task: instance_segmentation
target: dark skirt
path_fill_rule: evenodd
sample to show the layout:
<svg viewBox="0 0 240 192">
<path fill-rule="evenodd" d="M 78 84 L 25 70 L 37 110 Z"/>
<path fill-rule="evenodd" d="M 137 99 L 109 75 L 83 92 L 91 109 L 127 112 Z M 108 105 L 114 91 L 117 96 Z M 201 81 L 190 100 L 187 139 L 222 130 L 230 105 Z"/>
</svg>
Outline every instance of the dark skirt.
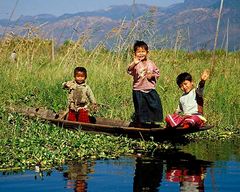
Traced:
<svg viewBox="0 0 240 192">
<path fill-rule="evenodd" d="M 152 123 L 155 122 L 159 122 L 163 121 L 163 113 L 161 101 L 159 96 L 156 90 L 153 89 L 147 93 L 140 91 L 133 90 L 133 99 L 135 111 L 135 122 L 144 123 L 148 122 Z"/>
</svg>

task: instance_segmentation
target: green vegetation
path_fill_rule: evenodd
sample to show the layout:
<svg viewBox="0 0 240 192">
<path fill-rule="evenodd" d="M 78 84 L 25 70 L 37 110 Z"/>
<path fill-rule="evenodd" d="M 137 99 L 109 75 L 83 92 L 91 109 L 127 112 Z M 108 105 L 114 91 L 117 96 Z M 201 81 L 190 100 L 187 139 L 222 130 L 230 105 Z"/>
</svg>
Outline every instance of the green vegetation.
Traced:
<svg viewBox="0 0 240 192">
<path fill-rule="evenodd" d="M 132 60 L 131 41 L 127 48 L 122 48 L 117 45 L 116 51 L 108 51 L 101 43 L 90 51 L 83 48 L 84 43 L 81 39 L 75 43 L 71 42 L 66 43 L 53 52 L 52 42 L 33 37 L 28 39 L 15 37 L 0 40 L 0 79 L 1 83 L 0 92 L 0 168 L 28 168 L 40 163 L 44 167 L 50 167 L 56 165 L 60 165 L 69 160 L 74 160 L 90 158 L 96 159 L 101 158 L 115 158 L 130 153 L 136 148 L 148 151 L 156 148 L 169 147 L 169 145 L 151 142 L 135 141 L 121 137 L 113 137 L 102 135 L 94 135 L 66 130 L 35 120 L 31 120 L 8 111 L 10 105 L 24 106 L 45 107 L 54 111 L 58 111 L 66 108 L 67 94 L 62 88 L 62 82 L 73 78 L 73 69 L 77 66 L 85 66 L 88 71 L 88 83 L 94 92 L 98 103 L 102 104 L 96 115 L 111 118 L 126 120 L 130 120 L 133 110 L 131 94 L 132 79 L 126 72 L 126 67 Z M 216 54 L 216 64 L 210 81 L 206 82 L 205 99 L 205 113 L 209 124 L 215 125 L 214 129 L 196 135 L 204 138 L 221 139 L 228 138 L 239 133 L 239 106 L 240 102 L 239 93 L 240 52 L 227 53 L 219 50 Z M 212 53 L 207 51 L 198 51 L 191 53 L 174 50 L 152 50 L 149 57 L 157 64 L 161 72 L 161 76 L 158 82 L 157 90 L 161 97 L 164 109 L 164 114 L 172 113 L 178 104 L 178 99 L 181 93 L 175 82 L 175 78 L 180 72 L 189 71 L 197 82 L 203 69 L 211 67 Z M 12 61 L 8 58 L 14 49 L 17 54 L 17 61 Z"/>
<path fill-rule="evenodd" d="M 18 168 L 29 168 L 38 165 L 44 168 L 50 168 L 55 165 L 61 165 L 65 163 L 69 160 L 93 159 L 118 157 L 123 154 L 128 154 L 133 153 L 133 148 L 148 147 L 152 148 L 157 146 L 152 141 L 147 144 L 129 140 L 123 137 L 113 137 L 96 134 L 87 134 L 80 131 L 70 131 L 66 129 L 60 129 L 58 127 L 37 121 L 30 121 L 29 119 L 25 119 L 17 115 L 13 116 L 9 117 L 8 131 L 4 132 L 4 135 L 1 134 L 1 148 L 0 152 L 1 156 L 1 165 L 0 169 L 8 167 L 17 169 Z"/>
<path fill-rule="evenodd" d="M 235 138 L 234 140 L 227 140 L 221 141 L 223 140 L 217 141 L 218 140 L 213 141 L 195 142 L 185 146 L 184 145 L 182 149 L 188 153 L 190 153 L 196 157 L 198 159 L 216 162 L 220 160 L 220 162 L 228 161 L 230 156 L 231 157 L 236 161 L 240 161 L 240 156 L 239 145 L 240 140 Z"/>
</svg>

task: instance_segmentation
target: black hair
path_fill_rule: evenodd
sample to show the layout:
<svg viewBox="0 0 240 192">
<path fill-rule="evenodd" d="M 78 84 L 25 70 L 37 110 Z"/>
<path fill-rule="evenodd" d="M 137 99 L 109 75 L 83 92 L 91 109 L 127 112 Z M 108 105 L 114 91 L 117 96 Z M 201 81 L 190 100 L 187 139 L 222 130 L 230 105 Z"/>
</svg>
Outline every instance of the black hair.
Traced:
<svg viewBox="0 0 240 192">
<path fill-rule="evenodd" d="M 137 50 L 137 48 L 141 47 L 145 49 L 147 52 L 148 50 L 148 45 L 143 41 L 137 41 L 139 40 L 135 41 L 134 45 L 133 49 L 134 47 L 134 52 L 138 51 Z"/>
<path fill-rule="evenodd" d="M 191 74 L 190 74 L 186 72 L 179 74 L 176 79 L 176 82 L 179 87 L 180 87 L 181 84 L 186 80 L 190 81 L 191 82 L 192 82 L 192 78 Z"/>
<path fill-rule="evenodd" d="M 78 72 L 83 72 L 84 73 L 86 78 L 87 78 L 87 72 L 86 68 L 82 67 L 76 67 L 74 70 L 74 78 Z"/>
</svg>

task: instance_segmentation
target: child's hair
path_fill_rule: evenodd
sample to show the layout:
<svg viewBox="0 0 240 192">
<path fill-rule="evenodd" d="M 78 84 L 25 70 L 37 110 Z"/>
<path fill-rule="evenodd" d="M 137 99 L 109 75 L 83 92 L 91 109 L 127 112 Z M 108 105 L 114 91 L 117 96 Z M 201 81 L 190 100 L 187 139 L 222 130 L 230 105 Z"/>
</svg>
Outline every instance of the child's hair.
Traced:
<svg viewBox="0 0 240 192">
<path fill-rule="evenodd" d="M 192 77 L 191 74 L 190 74 L 186 72 L 179 74 L 176 79 L 176 82 L 179 87 L 180 87 L 181 84 L 186 80 L 190 81 L 191 82 L 192 81 Z"/>
<path fill-rule="evenodd" d="M 134 52 L 138 51 L 137 50 L 137 48 L 141 47 L 145 49 L 147 52 L 148 50 L 148 45 L 143 41 L 138 41 L 138 40 L 134 43 L 134 47 L 132 48 L 134 48 Z"/>
<path fill-rule="evenodd" d="M 74 78 L 78 72 L 83 72 L 84 73 L 86 78 L 87 78 L 87 72 L 86 68 L 82 67 L 76 67 L 74 70 Z"/>
</svg>

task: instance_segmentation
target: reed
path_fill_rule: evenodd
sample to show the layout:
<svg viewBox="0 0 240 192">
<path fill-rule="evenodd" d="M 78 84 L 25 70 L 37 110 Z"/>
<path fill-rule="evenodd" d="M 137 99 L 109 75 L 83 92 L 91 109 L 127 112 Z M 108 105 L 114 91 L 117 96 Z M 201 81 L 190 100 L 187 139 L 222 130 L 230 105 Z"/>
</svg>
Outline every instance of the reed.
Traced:
<svg viewBox="0 0 240 192">
<path fill-rule="evenodd" d="M 108 50 L 103 46 L 100 45 L 92 51 L 86 50 L 77 42 L 71 47 L 67 47 L 67 52 L 63 55 L 63 48 L 59 48 L 59 52 L 56 51 L 54 62 L 51 58 L 51 42 L 42 40 L 38 38 L 28 40 L 19 38 L 8 41 L 8 48 L 4 49 L 6 42 L 2 40 L 1 47 L 1 77 L 2 81 L 1 92 L 3 93 L 0 98 L 4 103 L 8 103 L 9 99 L 14 103 L 19 103 L 22 98 L 30 98 L 24 103 L 27 105 L 42 105 L 55 110 L 63 109 L 66 105 L 66 93 L 61 88 L 61 83 L 68 79 L 72 79 L 72 71 L 77 66 L 85 66 L 88 70 L 89 75 L 87 81 L 91 86 L 99 103 L 104 103 L 111 107 L 107 110 L 104 109 L 106 117 L 111 117 L 128 120 L 131 116 L 133 109 L 131 97 L 131 85 L 132 81 L 131 77 L 126 74 L 126 66 L 131 62 L 132 54 L 131 48 L 121 50 L 117 52 Z M 205 101 L 206 99 L 205 113 L 209 120 L 209 123 L 214 123 L 214 125 L 226 127 L 230 126 L 239 127 L 238 117 L 239 101 L 237 88 L 238 80 L 237 75 L 239 71 L 239 52 L 233 52 L 226 55 L 224 51 L 216 51 L 216 60 L 217 64 L 211 82 L 206 82 Z M 164 113 L 171 113 L 177 105 L 181 92 L 178 88 L 175 82 L 176 76 L 183 71 L 187 71 L 191 73 L 197 83 L 200 74 L 203 69 L 211 67 L 211 51 L 198 51 L 190 53 L 179 50 L 176 56 L 176 50 L 152 50 L 150 53 L 150 59 L 154 61 L 158 66 L 161 72 L 161 76 L 158 82 L 157 89 L 163 101 Z M 17 62 L 12 62 L 8 59 L 12 49 L 17 50 Z"/>
<path fill-rule="evenodd" d="M 12 167 L 21 167 L 32 166 L 40 162 L 44 167 L 62 164 L 67 160 L 89 158 L 115 158 L 127 153 L 131 153 L 137 145 L 146 150 L 152 150 L 160 145 L 152 142 L 143 142 L 128 140 L 124 138 L 113 138 L 99 135 L 95 136 L 81 133 L 74 133 L 35 121 L 29 120 L 17 115 L 8 112 L 7 108 L 12 105 L 43 107 L 58 111 L 66 108 L 67 94 L 62 88 L 61 83 L 73 78 L 73 69 L 77 66 L 85 66 L 89 72 L 87 82 L 91 87 L 97 100 L 103 107 L 94 115 L 117 119 L 130 120 L 133 112 L 132 93 L 132 79 L 126 72 L 126 68 L 133 58 L 132 45 L 136 36 L 137 25 L 132 27 L 126 42 L 123 28 L 111 37 L 117 39 L 115 46 L 112 50 L 107 50 L 104 38 L 93 50 L 88 50 L 83 47 L 87 36 L 76 42 L 67 43 L 55 49 L 54 60 L 52 58 L 52 41 L 44 40 L 38 37 L 17 37 L 9 35 L 0 41 L 0 79 L 1 83 L 0 92 L 0 100 L 1 104 L 0 109 L 0 146 L 7 146 L 0 148 L 1 161 L 1 168 Z M 206 138 L 219 138 L 218 135 L 235 135 L 231 133 L 239 133 L 239 106 L 240 102 L 238 86 L 239 82 L 240 52 L 227 53 L 218 49 L 215 53 L 215 68 L 210 81 L 206 83 L 205 100 L 205 113 L 209 124 L 216 126 L 213 130 L 202 134 Z M 197 82 L 203 69 L 211 67 L 212 51 L 198 51 L 190 53 L 180 50 L 155 49 L 150 51 L 150 59 L 156 63 L 160 70 L 161 75 L 157 84 L 157 90 L 162 100 L 165 115 L 174 111 L 181 93 L 175 82 L 176 75 L 184 71 L 189 71 Z M 13 61 L 8 58 L 14 49 L 17 54 L 17 60 Z M 117 142 L 119 146 L 110 152 L 109 148 L 115 147 Z M 145 31 L 149 37 L 156 34 Z M 150 47 L 155 47 L 153 42 Z"/>
</svg>

